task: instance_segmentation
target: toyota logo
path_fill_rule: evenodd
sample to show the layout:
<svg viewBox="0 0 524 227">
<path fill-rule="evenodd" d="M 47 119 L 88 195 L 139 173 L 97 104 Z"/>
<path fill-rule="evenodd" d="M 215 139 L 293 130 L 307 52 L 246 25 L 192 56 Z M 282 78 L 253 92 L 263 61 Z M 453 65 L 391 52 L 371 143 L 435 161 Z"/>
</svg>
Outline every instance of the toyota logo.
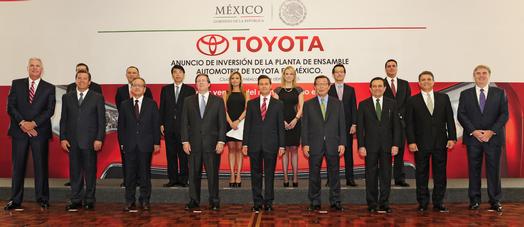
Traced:
<svg viewBox="0 0 524 227">
<path fill-rule="evenodd" d="M 208 56 L 217 56 L 222 54 L 228 50 L 229 46 L 229 42 L 224 36 L 216 34 L 210 34 L 202 37 L 197 41 L 196 46 L 200 53 L 201 53 Z"/>
</svg>

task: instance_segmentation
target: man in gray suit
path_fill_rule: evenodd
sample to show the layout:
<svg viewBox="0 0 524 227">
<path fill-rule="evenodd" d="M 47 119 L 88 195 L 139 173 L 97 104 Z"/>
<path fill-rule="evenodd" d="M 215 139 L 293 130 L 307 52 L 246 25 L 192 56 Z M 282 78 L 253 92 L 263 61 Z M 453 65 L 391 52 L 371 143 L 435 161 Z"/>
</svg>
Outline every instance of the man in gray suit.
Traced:
<svg viewBox="0 0 524 227">
<path fill-rule="evenodd" d="M 70 203 L 66 206 L 66 210 L 71 211 L 77 211 L 81 207 L 83 202 L 86 210 L 94 209 L 95 196 L 97 152 L 101 149 L 105 134 L 105 106 L 104 97 L 100 94 L 89 89 L 91 78 L 91 74 L 86 71 L 80 71 L 76 73 L 76 90 L 63 95 L 62 100 L 62 106 L 60 124 L 60 138 L 62 148 L 69 153 L 70 165 L 70 179 L 72 192 Z M 85 194 L 84 191 L 84 180 L 86 184 Z"/>
<path fill-rule="evenodd" d="M 209 93 L 210 81 L 208 75 L 204 74 L 198 74 L 195 79 L 196 86 L 198 93 L 185 99 L 182 111 L 181 128 L 181 139 L 184 151 L 189 157 L 189 191 L 190 201 L 185 208 L 187 210 L 199 209 L 202 169 L 203 164 L 207 172 L 210 209 L 215 210 L 219 210 L 218 181 L 218 175 L 220 156 L 223 150 L 226 135 L 226 122 L 224 102 L 221 98 Z"/>
<path fill-rule="evenodd" d="M 338 99 L 327 96 L 330 86 L 330 82 L 328 77 L 321 75 L 315 78 L 314 85 L 317 96 L 304 103 L 302 126 L 302 148 L 306 157 L 309 157 L 309 183 L 308 196 L 311 202 L 309 210 L 314 211 L 320 210 L 320 190 L 321 186 L 320 171 L 323 157 L 325 156 L 327 161 L 328 180 L 330 189 L 330 200 L 331 208 L 338 211 L 343 211 L 340 200 L 340 187 L 339 170 L 340 166 L 339 161 L 344 154 L 346 143 L 346 131 L 344 109 L 342 104 Z"/>
</svg>

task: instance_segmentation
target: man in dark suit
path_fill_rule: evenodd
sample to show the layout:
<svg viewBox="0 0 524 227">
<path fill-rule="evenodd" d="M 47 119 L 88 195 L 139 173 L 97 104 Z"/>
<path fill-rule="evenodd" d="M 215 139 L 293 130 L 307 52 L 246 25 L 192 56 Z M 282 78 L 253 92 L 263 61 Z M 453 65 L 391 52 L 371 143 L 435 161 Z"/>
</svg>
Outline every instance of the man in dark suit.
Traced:
<svg viewBox="0 0 524 227">
<path fill-rule="evenodd" d="M 102 94 L 102 89 L 100 85 L 92 81 L 90 81 L 89 90 L 92 91 Z M 79 63 L 76 65 L 76 69 L 75 72 L 84 71 L 89 72 L 89 67 L 84 63 Z M 73 82 L 67 86 L 66 92 L 68 93 L 76 90 L 76 82 L 75 82 Z M 76 74 L 75 76 L 75 80 L 76 81 Z"/>
<path fill-rule="evenodd" d="M 179 65 L 176 65 L 171 68 L 171 73 L 174 83 L 164 86 L 161 91 L 160 104 L 160 115 L 161 133 L 164 135 L 166 147 L 167 170 L 169 182 L 163 185 L 165 187 L 181 186 L 186 188 L 188 180 L 188 157 L 183 150 L 180 137 L 181 123 L 181 115 L 185 97 L 187 97 L 195 94 L 195 89 L 192 87 L 183 83 L 185 75 L 185 71 L 183 67 Z"/>
<path fill-rule="evenodd" d="M 452 149 L 456 141 L 456 131 L 452 107 L 448 95 L 443 93 L 433 91 L 434 81 L 433 73 L 429 71 L 423 71 L 419 76 L 419 86 L 422 92 L 409 98 L 406 107 L 406 119 L 407 127 L 406 133 L 410 151 L 415 153 L 416 172 L 417 200 L 419 204 L 418 210 L 422 212 L 426 210 L 429 202 L 429 191 L 428 186 L 430 159 L 431 157 L 431 163 L 434 183 L 434 187 L 432 195 L 433 207 L 435 211 L 444 212 L 448 212 L 448 210 L 443 204 L 447 181 L 446 176 L 447 153 L 448 149 Z"/>
<path fill-rule="evenodd" d="M 98 84 L 92 81 L 90 81 L 89 88 L 90 91 L 93 91 L 103 95 L 101 86 Z M 76 65 L 75 72 L 75 73 L 78 73 L 80 71 L 84 71 L 89 72 L 89 67 L 84 63 L 79 63 Z M 77 87 L 76 82 L 74 82 L 67 86 L 66 93 L 67 93 L 75 91 Z M 63 185 L 66 186 L 71 186 L 70 182 L 67 182 Z M 75 81 L 76 81 L 76 74 L 75 75 Z"/>
<path fill-rule="evenodd" d="M 4 208 L 6 210 L 23 210 L 21 204 L 23 200 L 24 182 L 27 159 L 29 148 L 32 152 L 34 173 L 36 199 L 42 209 L 47 209 L 49 205 L 48 162 L 48 143 L 52 135 L 50 118 L 53 116 L 55 107 L 55 86 L 41 79 L 43 71 L 43 65 L 41 60 L 37 58 L 30 58 L 28 64 L 27 70 L 30 78 L 25 78 L 13 80 L 8 98 L 8 104 L 7 108 L 11 121 L 8 133 L 12 138 L 12 163 L 13 167 L 12 180 L 12 192 L 10 200 Z"/>
<path fill-rule="evenodd" d="M 398 153 L 401 132 L 399 119 L 395 100 L 390 98 L 384 97 L 384 93 L 387 81 L 379 77 L 374 77 L 370 83 L 370 89 L 372 96 L 360 102 L 359 105 L 357 125 L 357 138 L 359 150 L 359 154 L 365 158 L 366 192 L 366 198 L 369 212 L 391 213 L 392 209 L 389 206 L 389 196 L 391 184 L 391 158 Z M 379 184 L 380 186 L 380 195 L 379 192 Z"/>
<path fill-rule="evenodd" d="M 409 184 L 405 182 L 404 163 L 405 137 L 405 126 L 406 128 L 405 119 L 405 105 L 407 101 L 411 95 L 411 90 L 408 81 L 398 78 L 397 75 L 398 68 L 397 61 L 393 59 L 388 59 L 385 64 L 385 69 L 387 76 L 385 79 L 387 81 L 386 86 L 386 90 L 384 96 L 396 100 L 397 110 L 398 115 L 400 120 L 401 128 L 400 141 L 398 154 L 394 156 L 394 164 L 393 173 L 396 186 L 405 187 L 409 187 Z"/>
<path fill-rule="evenodd" d="M 484 65 L 479 65 L 474 70 L 473 74 L 475 81 L 475 87 L 462 91 L 459 98 L 458 115 L 458 120 L 464 129 L 463 134 L 463 141 L 467 148 L 469 176 L 469 188 L 468 192 L 470 201 L 469 209 L 474 210 L 479 209 L 481 198 L 481 174 L 483 159 L 483 155 L 485 158 L 489 201 L 491 205 L 489 210 L 492 211 L 502 212 L 502 206 L 500 202 L 502 196 L 500 174 L 500 160 L 502 147 L 505 143 L 505 124 L 507 123 L 509 115 L 508 110 L 508 102 L 504 90 L 497 87 L 489 86 L 491 71 L 489 67 Z"/>
<path fill-rule="evenodd" d="M 150 210 L 151 184 L 151 161 L 153 151 L 158 152 L 160 148 L 160 127 L 159 112 L 156 104 L 153 99 L 144 96 L 146 88 L 145 80 L 139 77 L 132 80 L 132 90 L 133 98 L 123 101 L 119 110 L 118 127 L 118 136 L 121 143 L 121 149 L 124 153 L 124 158 L 126 163 L 125 167 L 127 175 L 125 181 L 125 195 L 126 205 L 123 211 L 136 212 L 135 200 L 136 184 L 136 180 L 138 175 L 140 190 L 139 201 L 142 209 L 146 211 Z"/>
<path fill-rule="evenodd" d="M 133 97 L 132 92 L 132 86 L 131 84 L 134 79 L 140 77 L 139 70 L 137 67 L 133 66 L 129 66 L 126 70 L 126 77 L 128 82 L 129 83 L 118 88 L 115 96 L 115 100 L 118 112 L 120 109 L 121 103 L 126 100 L 128 100 L 132 98 Z M 123 166 L 122 170 L 124 182 L 119 186 L 124 187 L 125 183 L 126 176 L 125 165 L 125 161 L 124 157 L 123 150 L 120 150 L 122 165 Z M 146 86 L 144 96 L 148 98 L 153 99 L 151 91 Z M 119 139 L 119 144 L 122 145 L 122 143 Z"/>
<path fill-rule="evenodd" d="M 182 112 L 181 127 L 181 140 L 183 144 L 184 152 L 189 155 L 189 194 L 190 200 L 184 209 L 189 210 L 198 209 L 200 202 L 202 167 L 204 165 L 208 179 L 209 201 L 211 210 L 219 210 L 219 200 L 218 173 L 220 164 L 220 154 L 222 153 L 226 137 L 226 127 L 225 108 L 223 99 L 209 93 L 210 81 L 208 75 L 204 74 L 197 74 L 195 81 L 198 93 L 185 99 Z"/>
<path fill-rule="evenodd" d="M 344 154 L 345 172 L 346 186 L 356 187 L 357 185 L 354 180 L 353 166 L 353 136 L 356 132 L 357 115 L 357 111 L 356 96 L 354 88 L 344 83 L 344 81 L 346 74 L 346 70 L 343 64 L 338 64 L 333 67 L 332 72 L 333 77 L 335 81 L 331 86 L 329 90 L 329 96 L 335 97 L 341 101 L 344 107 L 345 122 L 346 128 L 346 141 L 347 145 Z"/>
<path fill-rule="evenodd" d="M 340 199 L 340 181 L 339 177 L 340 161 L 340 157 L 344 155 L 346 143 L 346 136 L 348 133 L 345 124 L 344 106 L 337 98 L 329 97 L 328 94 L 330 83 L 329 78 L 323 75 L 315 77 L 314 85 L 317 96 L 309 100 L 304 103 L 301 135 L 302 141 L 302 149 L 305 156 L 309 158 L 309 182 L 308 195 L 310 202 L 309 210 L 316 211 L 320 210 L 321 180 L 320 171 L 323 158 L 325 157 L 327 162 L 328 183 L 330 189 L 329 198 L 332 209 L 339 211 L 343 210 Z"/>
<path fill-rule="evenodd" d="M 96 174 L 97 152 L 101 149 L 105 134 L 105 106 L 104 97 L 100 94 L 89 89 L 91 80 L 91 76 L 89 72 L 85 71 L 80 71 L 76 73 L 76 91 L 67 93 L 62 96 L 62 106 L 60 122 L 60 138 L 62 148 L 69 153 L 70 167 L 70 179 L 72 192 L 70 201 L 66 208 L 69 211 L 77 211 L 84 203 L 84 208 L 88 210 L 94 209 L 96 182 Z M 84 194 L 84 180 L 86 185 Z"/>
<path fill-rule="evenodd" d="M 264 204 L 264 211 L 273 211 L 272 205 L 274 198 L 274 178 L 277 156 L 281 156 L 285 153 L 284 132 L 283 103 L 279 100 L 275 99 L 270 95 L 271 89 L 271 79 L 265 75 L 258 76 L 258 88 L 260 92 L 260 96 L 251 100 L 247 104 L 243 135 L 243 144 L 242 151 L 244 155 L 249 155 L 250 159 L 252 185 L 252 189 L 254 205 L 252 210 L 258 213 Z M 264 181 L 265 187 L 264 196 L 262 196 L 262 176 L 264 176 Z"/>
</svg>

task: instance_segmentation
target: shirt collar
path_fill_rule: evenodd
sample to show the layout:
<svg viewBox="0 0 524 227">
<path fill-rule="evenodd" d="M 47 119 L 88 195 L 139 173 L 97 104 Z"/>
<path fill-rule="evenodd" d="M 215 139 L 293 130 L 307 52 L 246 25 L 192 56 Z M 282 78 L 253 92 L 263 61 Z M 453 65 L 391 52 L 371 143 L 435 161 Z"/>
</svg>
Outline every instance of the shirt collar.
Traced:
<svg viewBox="0 0 524 227">
<path fill-rule="evenodd" d="M 89 88 L 85 90 L 86 91 L 81 92 L 77 89 L 76 88 L 77 96 L 78 97 L 80 97 L 80 93 L 83 93 L 83 97 L 87 97 L 86 96 L 89 90 Z"/>
<path fill-rule="evenodd" d="M 39 78 L 35 80 L 34 79 L 35 85 L 35 86 L 38 85 L 41 80 L 41 77 Z M 29 85 L 31 85 L 31 84 L 33 80 L 29 77 L 28 76 Z"/>
<path fill-rule="evenodd" d="M 143 100 L 144 96 L 142 94 L 142 96 L 138 98 L 138 99 L 134 97 L 133 98 L 133 105 L 136 101 L 137 100 L 139 101 L 139 104 L 141 104 Z"/>
</svg>

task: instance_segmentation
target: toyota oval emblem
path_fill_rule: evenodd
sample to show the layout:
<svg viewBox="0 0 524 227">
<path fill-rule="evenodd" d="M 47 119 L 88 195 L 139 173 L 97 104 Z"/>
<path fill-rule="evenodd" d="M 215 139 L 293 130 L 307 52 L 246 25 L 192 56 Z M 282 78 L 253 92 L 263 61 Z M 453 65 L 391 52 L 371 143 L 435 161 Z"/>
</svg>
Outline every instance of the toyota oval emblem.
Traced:
<svg viewBox="0 0 524 227">
<path fill-rule="evenodd" d="M 229 46 L 229 42 L 224 36 L 216 34 L 210 34 L 202 37 L 197 41 L 196 45 L 199 52 L 205 55 L 210 56 L 217 56 L 222 54 L 228 50 Z"/>
</svg>

